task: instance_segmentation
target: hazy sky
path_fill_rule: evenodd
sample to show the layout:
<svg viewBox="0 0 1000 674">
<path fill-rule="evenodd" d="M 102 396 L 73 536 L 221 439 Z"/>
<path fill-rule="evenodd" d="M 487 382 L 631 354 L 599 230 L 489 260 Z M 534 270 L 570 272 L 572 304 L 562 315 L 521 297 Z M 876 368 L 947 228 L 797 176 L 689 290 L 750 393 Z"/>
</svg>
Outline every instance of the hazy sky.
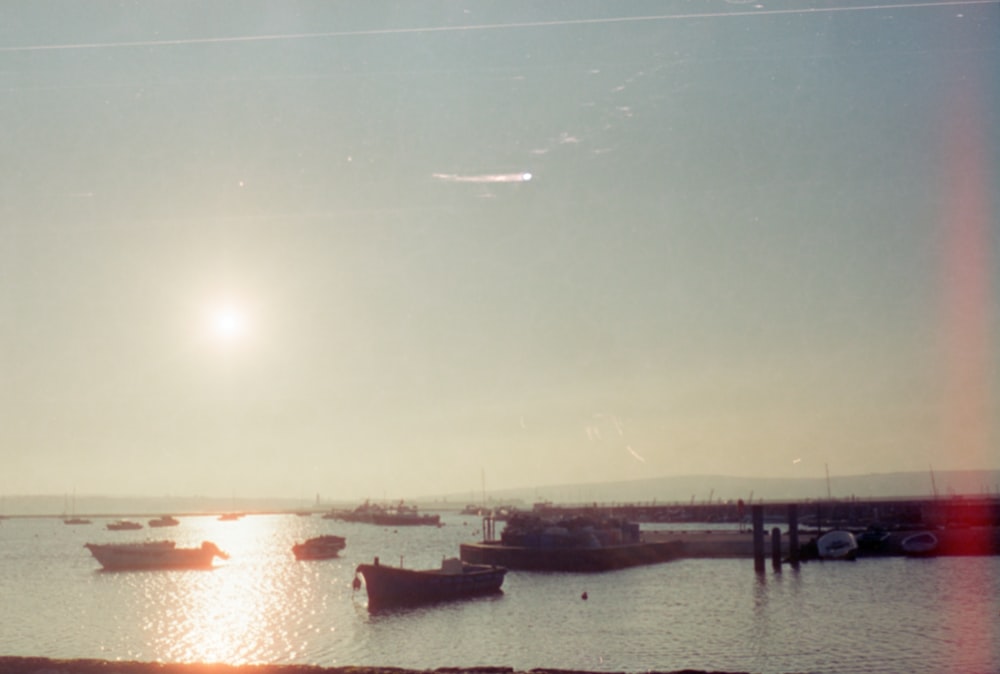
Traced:
<svg viewBox="0 0 1000 674">
<path fill-rule="evenodd" d="M 400 498 L 541 485 L 694 474 L 779 477 L 1000 467 L 1000 310 L 1000 3 L 990 2 L 836 3 L 694 2 L 128 2 L 8 0 L 0 12 L 0 492 Z"/>
</svg>

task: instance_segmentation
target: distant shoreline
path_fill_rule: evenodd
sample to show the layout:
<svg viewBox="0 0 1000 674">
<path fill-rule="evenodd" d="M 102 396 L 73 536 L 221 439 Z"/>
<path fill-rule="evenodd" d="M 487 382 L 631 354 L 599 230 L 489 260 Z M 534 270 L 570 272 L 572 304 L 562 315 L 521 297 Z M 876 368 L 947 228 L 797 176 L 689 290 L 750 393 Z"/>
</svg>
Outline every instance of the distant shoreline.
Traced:
<svg viewBox="0 0 1000 674">
<path fill-rule="evenodd" d="M 239 665 L 196 663 L 171 663 L 99 660 L 95 659 L 54 659 L 42 657 L 26 657 L 0 656 L 0 674 L 607 674 L 577 670 L 541 668 L 522 671 L 507 667 L 446 667 L 424 670 L 393 667 L 355 666 L 323 667 L 312 665 Z M 748 674 L 744 672 L 731 672 L 686 669 L 682 670 L 663 670 L 643 674 Z"/>
</svg>

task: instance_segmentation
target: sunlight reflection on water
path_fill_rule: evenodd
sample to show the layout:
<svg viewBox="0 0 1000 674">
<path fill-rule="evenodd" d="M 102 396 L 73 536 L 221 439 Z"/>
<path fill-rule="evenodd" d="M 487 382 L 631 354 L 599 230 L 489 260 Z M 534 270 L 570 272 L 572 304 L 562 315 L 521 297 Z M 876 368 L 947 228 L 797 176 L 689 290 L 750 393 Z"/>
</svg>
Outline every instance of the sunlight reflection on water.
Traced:
<svg viewBox="0 0 1000 674">
<path fill-rule="evenodd" d="M 447 514 L 445 527 L 396 530 L 286 515 L 260 515 L 222 523 L 211 517 L 181 517 L 181 525 L 168 531 L 106 532 L 99 526 L 78 530 L 54 520 L 8 521 L 0 528 L 0 591 L 4 613 L 18 619 L 0 621 L 0 653 L 156 661 L 390 666 L 416 668 L 486 665 L 622 671 L 669 670 L 686 668 L 767 672 L 910 671 L 987 671 L 1000 662 L 1000 558 L 908 560 L 901 558 L 804 565 L 801 571 L 755 576 L 750 560 L 688 560 L 603 574 L 509 573 L 501 595 L 454 603 L 369 614 L 362 594 L 351 589 L 355 566 L 377 554 L 388 563 L 424 568 L 438 565 L 443 554 L 456 554 L 458 543 L 477 539 L 478 522 Z M 188 547 L 211 539 L 232 556 L 209 571 L 101 572 L 82 543 L 139 540 L 156 536 Z M 339 559 L 298 563 L 290 551 L 293 543 L 321 533 L 345 535 L 348 542 Z"/>
<path fill-rule="evenodd" d="M 278 660 L 292 661 L 310 649 L 309 641 L 324 629 L 331 632 L 332 626 L 320 627 L 314 615 L 326 605 L 336 586 L 321 579 L 321 566 L 296 562 L 289 551 L 293 542 L 288 535 L 288 517 L 250 517 L 232 522 L 206 520 L 198 533 L 206 540 L 214 540 L 231 556 L 211 572 L 178 572 L 161 577 L 171 582 L 148 582 L 141 611 L 145 615 L 144 630 L 149 648 L 159 660 L 190 662 L 227 662 L 237 664 Z"/>
</svg>

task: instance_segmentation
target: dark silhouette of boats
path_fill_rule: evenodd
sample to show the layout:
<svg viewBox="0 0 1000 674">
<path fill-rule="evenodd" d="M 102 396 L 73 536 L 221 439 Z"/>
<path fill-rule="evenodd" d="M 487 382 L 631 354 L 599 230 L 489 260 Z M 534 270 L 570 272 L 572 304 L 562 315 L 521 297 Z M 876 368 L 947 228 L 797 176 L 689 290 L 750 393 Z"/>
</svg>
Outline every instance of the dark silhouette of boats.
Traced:
<svg viewBox="0 0 1000 674">
<path fill-rule="evenodd" d="M 394 506 L 385 506 L 378 504 L 373 504 L 366 500 L 363 504 L 352 510 L 334 510 L 323 516 L 327 519 L 334 519 L 347 522 L 367 523 L 383 526 L 414 526 L 418 525 L 433 526 L 440 526 L 440 515 L 420 514 L 416 506 L 407 506 L 402 501 Z"/>
<path fill-rule="evenodd" d="M 507 569 L 499 566 L 467 564 L 456 558 L 444 559 L 440 569 L 414 570 L 382 565 L 377 556 L 372 564 L 361 564 L 356 568 L 355 589 L 359 588 L 361 584 L 359 577 L 363 578 L 368 598 L 368 608 L 372 611 L 388 607 L 422 604 L 477 596 L 500 592 Z"/>
<path fill-rule="evenodd" d="M 128 520 L 117 520 L 106 525 L 106 529 L 113 531 L 134 530 L 142 529 L 143 525 L 140 523 Z"/>
<path fill-rule="evenodd" d="M 212 568 L 215 556 L 225 559 L 229 556 L 220 550 L 214 543 L 206 541 L 198 548 L 178 548 L 173 541 L 152 541 L 148 542 L 117 544 L 84 544 L 104 569 L 109 571 L 167 569 L 203 569 Z"/>
<path fill-rule="evenodd" d="M 612 518 L 598 519 L 581 516 L 554 521 L 525 513 L 516 513 L 510 517 L 500 539 L 460 545 L 460 557 L 466 563 L 495 565 L 521 570 L 586 572 L 605 571 L 669 561 L 680 557 L 681 545 L 678 541 L 644 542 L 641 538 L 638 524 Z M 492 532 L 492 521 L 484 522 L 484 531 Z"/>
<path fill-rule="evenodd" d="M 180 524 L 179 520 L 169 515 L 166 515 L 161 517 L 149 520 L 148 525 L 155 528 L 160 527 L 176 526 Z"/>
<path fill-rule="evenodd" d="M 292 548 L 293 553 L 298 560 L 316 560 L 333 558 L 338 556 L 340 551 L 346 547 L 346 538 L 333 535 L 324 535 L 308 539 L 302 543 L 295 544 Z"/>
</svg>

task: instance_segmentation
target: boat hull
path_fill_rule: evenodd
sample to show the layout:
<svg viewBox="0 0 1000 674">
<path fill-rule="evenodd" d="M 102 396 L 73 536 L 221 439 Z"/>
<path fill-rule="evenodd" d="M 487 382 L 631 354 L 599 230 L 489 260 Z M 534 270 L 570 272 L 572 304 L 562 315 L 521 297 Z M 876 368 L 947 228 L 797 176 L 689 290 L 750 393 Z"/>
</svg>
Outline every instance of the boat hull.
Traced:
<svg viewBox="0 0 1000 674">
<path fill-rule="evenodd" d="M 339 556 L 339 552 L 346 546 L 346 539 L 342 537 L 329 535 L 309 539 L 303 543 L 297 544 L 292 547 L 293 553 L 298 560 L 317 560 L 333 558 Z"/>
<path fill-rule="evenodd" d="M 855 536 L 850 532 L 842 530 L 835 530 L 825 534 L 817 540 L 817 550 L 819 559 L 853 561 L 857 558 L 858 545 Z"/>
<path fill-rule="evenodd" d="M 461 569 L 458 573 L 439 570 L 412 570 L 382 565 L 375 563 L 357 566 L 356 573 L 364 578 L 370 610 L 393 606 L 401 606 L 464 598 L 499 593 L 507 570 L 503 567 L 480 565 L 461 564 Z"/>
<path fill-rule="evenodd" d="M 937 553 L 939 546 L 939 540 L 935 535 L 929 532 L 923 532 L 909 535 L 901 541 L 901 548 L 905 556 L 922 557 L 933 556 Z"/>
<path fill-rule="evenodd" d="M 681 556 L 682 545 L 678 540 L 664 542 L 624 544 L 589 548 L 510 546 L 497 542 L 485 542 L 460 545 L 460 556 L 463 562 L 478 564 L 490 564 L 520 570 L 575 572 L 599 572 L 671 561 Z"/>
<path fill-rule="evenodd" d="M 164 569 L 207 569 L 212 568 L 215 556 L 226 557 L 214 544 L 206 542 L 197 548 L 178 548 L 170 541 L 151 542 L 130 544 L 84 544 L 105 570 L 113 571 Z"/>
</svg>

